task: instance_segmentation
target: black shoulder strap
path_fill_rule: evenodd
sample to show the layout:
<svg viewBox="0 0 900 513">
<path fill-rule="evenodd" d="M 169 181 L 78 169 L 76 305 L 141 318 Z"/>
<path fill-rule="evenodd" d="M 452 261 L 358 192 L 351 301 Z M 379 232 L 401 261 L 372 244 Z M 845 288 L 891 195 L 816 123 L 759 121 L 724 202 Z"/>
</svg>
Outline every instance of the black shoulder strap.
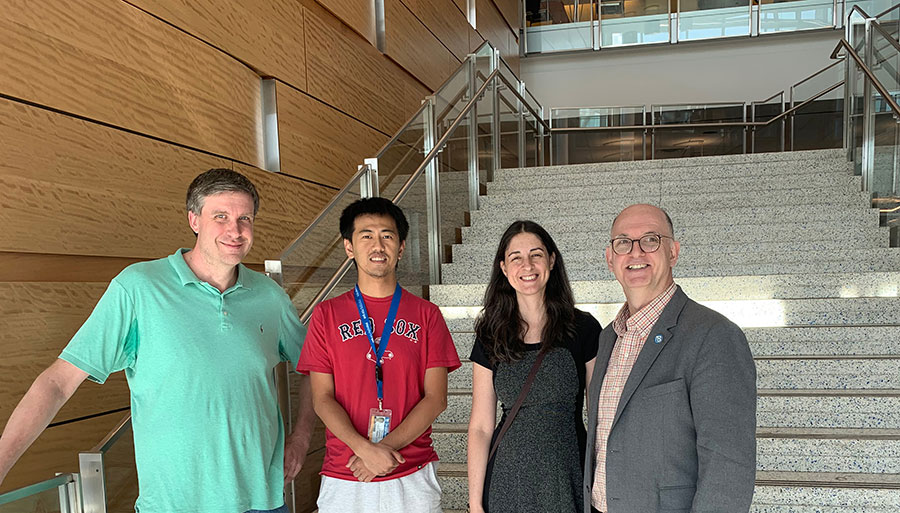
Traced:
<svg viewBox="0 0 900 513">
<path fill-rule="evenodd" d="M 499 432 L 492 445 L 489 455 L 489 462 L 493 457 L 501 440 L 507 431 L 522 405 L 529 391 L 541 364 L 547 352 L 541 350 L 534 363 L 520 393 L 517 398 L 509 414 L 506 418 Z"/>
</svg>

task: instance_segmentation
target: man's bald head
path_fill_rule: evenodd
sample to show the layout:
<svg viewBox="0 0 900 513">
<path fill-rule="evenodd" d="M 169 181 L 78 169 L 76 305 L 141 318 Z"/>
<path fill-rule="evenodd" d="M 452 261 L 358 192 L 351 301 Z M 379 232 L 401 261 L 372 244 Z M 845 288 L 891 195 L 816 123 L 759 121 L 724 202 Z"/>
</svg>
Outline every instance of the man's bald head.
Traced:
<svg viewBox="0 0 900 513">
<path fill-rule="evenodd" d="M 631 214 L 654 216 L 658 216 L 665 220 L 665 222 L 669 229 L 669 233 L 661 233 L 661 235 L 667 235 L 674 238 L 674 228 L 672 220 L 665 210 L 656 206 L 648 204 L 636 204 L 625 208 L 617 215 L 612 224 L 611 229 L 611 236 L 614 237 L 616 236 L 615 230 L 617 221 L 626 213 Z"/>
</svg>

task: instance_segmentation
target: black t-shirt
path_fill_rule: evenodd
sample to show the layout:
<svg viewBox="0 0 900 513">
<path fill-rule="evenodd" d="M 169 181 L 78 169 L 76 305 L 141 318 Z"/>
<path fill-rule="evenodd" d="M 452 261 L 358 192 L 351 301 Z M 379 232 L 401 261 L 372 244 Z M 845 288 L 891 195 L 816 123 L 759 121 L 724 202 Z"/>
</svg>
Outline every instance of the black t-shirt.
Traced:
<svg viewBox="0 0 900 513">
<path fill-rule="evenodd" d="M 591 314 L 575 309 L 575 333 L 574 337 L 565 341 L 564 348 L 570 352 L 575 362 L 579 380 L 580 389 L 582 393 L 579 402 L 579 412 L 583 404 L 583 393 L 586 381 L 585 364 L 596 357 L 598 351 L 599 337 L 602 327 Z M 486 355 L 482 342 L 476 338 L 470 357 L 471 361 L 495 372 L 497 365 L 492 365 Z M 526 350 L 540 350 L 540 344 L 526 344 Z"/>
</svg>

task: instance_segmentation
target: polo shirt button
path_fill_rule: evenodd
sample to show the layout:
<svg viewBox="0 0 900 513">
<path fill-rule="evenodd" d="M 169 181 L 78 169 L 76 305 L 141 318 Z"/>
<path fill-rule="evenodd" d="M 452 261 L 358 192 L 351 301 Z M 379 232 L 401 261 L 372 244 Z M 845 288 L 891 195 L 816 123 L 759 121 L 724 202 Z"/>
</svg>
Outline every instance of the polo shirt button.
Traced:
<svg viewBox="0 0 900 513">
<path fill-rule="evenodd" d="M 226 317 L 228 314 L 228 312 L 227 311 L 223 311 L 223 313 Z"/>
</svg>

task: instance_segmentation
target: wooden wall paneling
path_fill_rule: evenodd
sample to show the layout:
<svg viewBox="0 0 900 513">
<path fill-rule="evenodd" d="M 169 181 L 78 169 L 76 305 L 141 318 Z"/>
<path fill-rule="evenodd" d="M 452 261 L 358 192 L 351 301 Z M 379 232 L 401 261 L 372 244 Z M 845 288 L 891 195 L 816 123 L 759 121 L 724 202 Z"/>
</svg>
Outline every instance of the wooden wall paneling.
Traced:
<svg viewBox="0 0 900 513">
<path fill-rule="evenodd" d="M 0 422 L 5 423 L 13 409 L 38 375 L 54 361 L 87 317 L 107 287 L 107 283 L 0 283 L 0 317 L 3 321 L 3 329 L 0 333 L 0 354 L 4 355 L 0 363 Z M 103 386 L 86 381 L 57 415 L 54 422 L 69 420 L 129 406 L 129 396 L 123 373 L 116 373 Z"/>
<path fill-rule="evenodd" d="M 244 62 L 262 75 L 275 77 L 306 91 L 306 62 L 304 46 L 304 28 L 301 7 L 293 0 L 268 0 L 264 2 L 247 2 L 239 0 L 128 0 L 133 4 L 161 18 Z"/>
<path fill-rule="evenodd" d="M 521 10 L 522 0 L 492 0 L 501 16 L 502 16 L 511 31 L 518 33 L 521 23 Z"/>
<path fill-rule="evenodd" d="M 295 480 L 295 496 L 296 512 L 303 513 L 311 512 L 316 510 L 316 502 L 319 490 L 321 479 L 320 472 L 324 461 L 325 449 L 323 447 L 309 453 L 303 467 Z"/>
<path fill-rule="evenodd" d="M 508 34 L 511 32 L 505 21 L 491 0 L 476 0 L 476 14 L 477 30 L 485 39 L 489 40 L 494 47 L 499 50 L 505 60 L 510 54 Z"/>
<path fill-rule="evenodd" d="M 140 258 L 99 257 L 95 256 L 65 255 L 11 252 L 0 252 L 0 282 L 98 282 L 105 283 L 109 281 L 128 265 L 145 260 Z"/>
<path fill-rule="evenodd" d="M 385 16 L 385 53 L 421 81 L 434 92 L 450 74 L 450 60 L 456 60 L 455 56 L 424 26 L 400 0 L 384 0 Z"/>
<path fill-rule="evenodd" d="M 370 43 L 373 47 L 376 45 L 375 2 L 372 0 L 317 0 L 317 2 L 345 24 L 359 34 Z M 315 30 L 315 27 L 307 26 L 307 30 Z"/>
<path fill-rule="evenodd" d="M 339 188 L 343 187 L 366 157 L 373 157 L 388 139 L 386 135 L 282 83 L 278 83 L 276 89 L 282 173 L 298 177 Z"/>
<path fill-rule="evenodd" d="M 0 176 L 0 189 L 4 206 L 0 213 L 0 221 L 9 227 L 0 241 L 0 251 L 90 255 L 126 257 L 163 257 L 175 248 L 193 244 L 193 235 L 188 227 L 182 199 L 163 202 L 156 200 L 141 200 L 122 195 L 10 176 Z"/>
<path fill-rule="evenodd" d="M 78 472 L 78 452 L 89 450 L 107 435 L 127 413 L 114 413 L 81 421 L 48 428 L 35 442 L 11 470 L 0 488 L 0 493 L 8 491 L 54 477 L 56 472 Z M 58 511 L 58 499 L 55 505 Z"/>
<path fill-rule="evenodd" d="M 4 141 L 3 157 L 0 161 L 0 176 L 24 178 L 145 200 L 182 201 L 190 183 L 196 175 L 207 169 L 217 167 L 231 168 L 231 161 L 150 139 L 10 100 L 0 99 L 0 140 Z M 47 207 L 60 207 L 51 203 Z"/>
<path fill-rule="evenodd" d="M 87 0 L 80 2 L 32 2 L 12 0 L 5 7 L 0 23 L 5 42 L 0 47 L 0 62 L 17 72 L 0 74 L 0 93 L 27 100 L 256 165 L 261 165 L 260 80 L 254 72 L 236 60 L 183 32 L 122 1 Z"/>
<path fill-rule="evenodd" d="M 479 32 L 469 25 L 468 31 L 469 37 L 469 51 L 473 52 L 477 50 L 485 40 Z"/>
<path fill-rule="evenodd" d="M 454 2 L 457 6 L 459 10 L 465 14 L 467 17 L 468 2 L 471 0 L 454 0 Z M 467 18 L 467 22 L 468 24 L 468 20 Z"/>
<path fill-rule="evenodd" d="M 502 58 L 507 62 L 514 73 L 521 78 L 520 75 L 520 59 L 518 38 L 511 32 L 507 32 L 508 42 L 506 46 L 506 54 L 501 54 Z"/>
<path fill-rule="evenodd" d="M 468 52 L 468 36 L 466 27 L 468 23 L 465 15 L 456 5 L 453 0 L 401 0 L 410 10 L 459 60 L 463 60 Z"/>
<path fill-rule="evenodd" d="M 0 100 L 0 137 L 7 145 L 0 166 L 0 181 L 10 186 L 0 191 L 5 207 L 0 216 L 16 226 L 0 245 L 5 251 L 51 254 L 71 254 L 121 257 L 128 259 L 161 257 L 171 253 L 178 246 L 192 246 L 194 240 L 187 226 L 183 203 L 187 187 L 198 173 L 214 167 L 234 168 L 248 176 L 256 185 L 261 197 L 261 222 L 257 229 L 257 244 L 247 261 L 261 261 L 279 252 L 318 212 L 330 199 L 334 190 L 229 161 L 9 100 Z M 45 277 L 38 260 L 29 265 L 1 271 L 15 271 L 16 278 L 5 277 L 1 281 L 46 281 L 61 272 L 51 272 Z M 111 270 L 123 263 L 94 261 L 89 264 L 102 274 L 86 281 L 107 281 Z M 54 265 L 73 266 L 78 262 L 61 260 Z M 152 179 L 153 187 L 143 186 Z"/>
<path fill-rule="evenodd" d="M 387 134 L 394 134 L 416 110 L 430 91 L 397 64 L 383 55 L 374 47 L 349 28 L 333 19 L 327 12 L 316 12 L 312 9 L 304 9 L 305 13 L 307 50 L 309 66 L 309 94 L 363 121 Z"/>
</svg>

